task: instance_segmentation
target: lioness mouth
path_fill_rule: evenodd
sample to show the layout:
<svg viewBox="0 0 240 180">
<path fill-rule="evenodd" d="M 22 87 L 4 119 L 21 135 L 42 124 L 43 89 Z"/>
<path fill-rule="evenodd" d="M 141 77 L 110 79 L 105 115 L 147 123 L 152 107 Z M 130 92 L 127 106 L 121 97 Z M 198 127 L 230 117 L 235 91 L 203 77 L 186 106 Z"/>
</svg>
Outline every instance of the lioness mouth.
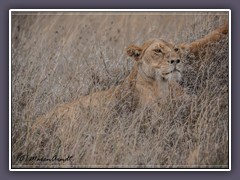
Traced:
<svg viewBox="0 0 240 180">
<path fill-rule="evenodd" d="M 179 72 L 181 72 L 179 70 L 175 68 L 175 69 L 169 72 L 165 73 L 163 73 L 163 75 L 167 75 L 176 71 Z"/>
</svg>

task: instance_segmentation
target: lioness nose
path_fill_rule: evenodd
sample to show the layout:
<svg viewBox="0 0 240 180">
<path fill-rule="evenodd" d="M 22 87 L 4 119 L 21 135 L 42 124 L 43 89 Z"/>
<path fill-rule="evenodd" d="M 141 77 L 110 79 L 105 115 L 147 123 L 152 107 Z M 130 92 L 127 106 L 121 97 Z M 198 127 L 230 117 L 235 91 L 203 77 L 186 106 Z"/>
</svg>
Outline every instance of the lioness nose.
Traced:
<svg viewBox="0 0 240 180">
<path fill-rule="evenodd" d="M 180 59 L 175 59 L 177 60 L 169 60 L 168 62 L 171 64 L 176 64 L 180 63 Z"/>
</svg>

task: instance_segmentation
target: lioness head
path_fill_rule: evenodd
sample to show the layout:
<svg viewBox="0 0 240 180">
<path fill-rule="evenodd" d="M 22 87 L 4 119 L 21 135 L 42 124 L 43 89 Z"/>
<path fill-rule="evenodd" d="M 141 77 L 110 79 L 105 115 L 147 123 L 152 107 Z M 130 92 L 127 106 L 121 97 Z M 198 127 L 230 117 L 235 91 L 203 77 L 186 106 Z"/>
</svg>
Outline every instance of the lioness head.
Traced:
<svg viewBox="0 0 240 180">
<path fill-rule="evenodd" d="M 149 78 L 157 78 L 157 76 L 159 76 L 163 79 L 168 80 L 180 80 L 183 68 L 183 65 L 181 55 L 181 49 L 173 44 L 163 41 L 165 40 L 158 39 L 154 39 L 156 40 L 150 40 L 146 42 L 141 46 L 131 45 L 127 48 L 127 53 L 129 56 L 134 58 L 138 65 L 138 69 L 143 72 L 141 73 Z"/>
</svg>

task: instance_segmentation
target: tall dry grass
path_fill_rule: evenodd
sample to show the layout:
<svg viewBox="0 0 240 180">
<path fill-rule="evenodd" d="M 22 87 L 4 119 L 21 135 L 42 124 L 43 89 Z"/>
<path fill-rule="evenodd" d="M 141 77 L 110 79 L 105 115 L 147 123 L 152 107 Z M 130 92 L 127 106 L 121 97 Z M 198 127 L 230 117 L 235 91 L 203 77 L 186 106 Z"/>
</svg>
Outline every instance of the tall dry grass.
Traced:
<svg viewBox="0 0 240 180">
<path fill-rule="evenodd" d="M 223 13 L 189 13 L 160 13 L 116 14 L 112 15 L 104 14 L 79 13 L 60 15 L 15 13 L 12 17 L 12 103 L 12 165 L 19 168 L 28 167 L 77 167 L 119 167 L 132 168 L 138 167 L 183 168 L 228 168 L 229 143 L 228 94 L 229 85 L 228 78 L 229 71 L 228 42 L 228 37 L 215 44 L 210 45 L 200 53 L 199 57 L 186 56 L 184 76 L 181 84 L 192 99 L 170 99 L 164 102 L 133 111 L 128 111 L 127 102 L 122 102 L 120 109 L 110 109 L 98 110 L 94 109 L 84 110 L 79 107 L 70 108 L 67 117 L 59 105 L 75 100 L 84 95 L 116 85 L 127 76 L 134 62 L 125 55 L 125 47 L 132 43 L 141 43 L 150 38 L 161 38 L 175 43 L 189 42 L 202 37 L 222 24 L 229 17 Z M 57 107 L 60 114 L 54 113 L 39 123 L 35 120 Z M 49 161 L 54 156 L 63 159 Z M 44 160 L 40 158 L 48 158 Z"/>
</svg>

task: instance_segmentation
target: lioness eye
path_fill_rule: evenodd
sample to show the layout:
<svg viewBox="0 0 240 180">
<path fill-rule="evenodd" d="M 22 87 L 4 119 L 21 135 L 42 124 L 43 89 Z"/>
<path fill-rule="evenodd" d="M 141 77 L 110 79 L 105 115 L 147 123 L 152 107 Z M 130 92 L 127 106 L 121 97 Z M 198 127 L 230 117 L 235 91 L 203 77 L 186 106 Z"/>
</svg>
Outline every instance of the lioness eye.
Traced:
<svg viewBox="0 0 240 180">
<path fill-rule="evenodd" d="M 162 50 L 160 49 L 154 49 L 154 52 L 158 53 L 162 53 Z"/>
<path fill-rule="evenodd" d="M 179 48 L 174 48 L 174 51 L 178 52 L 179 50 Z"/>
</svg>

